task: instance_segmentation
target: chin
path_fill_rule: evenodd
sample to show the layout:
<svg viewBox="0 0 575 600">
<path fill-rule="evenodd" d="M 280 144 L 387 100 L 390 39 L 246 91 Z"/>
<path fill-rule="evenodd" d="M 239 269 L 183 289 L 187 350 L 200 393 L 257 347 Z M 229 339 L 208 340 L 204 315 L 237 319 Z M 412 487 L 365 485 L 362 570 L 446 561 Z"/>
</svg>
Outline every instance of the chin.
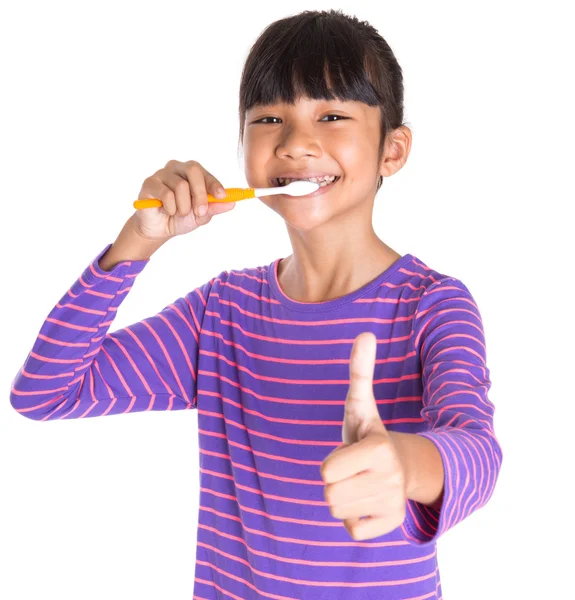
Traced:
<svg viewBox="0 0 575 600">
<path fill-rule="evenodd" d="M 264 196 L 259 200 L 283 218 L 287 225 L 299 231 L 306 232 L 317 228 L 333 220 L 349 209 L 342 200 L 339 188 L 340 180 L 325 189 L 321 189 L 307 196 L 299 197 L 286 195 Z"/>
<path fill-rule="evenodd" d="M 302 203 L 298 207 L 297 198 L 293 198 L 287 201 L 283 200 L 272 202 L 264 202 L 267 206 L 283 218 L 287 225 L 299 231 L 305 232 L 313 230 L 329 221 L 335 216 L 331 210 L 326 210 L 325 206 L 319 206 L 313 207 L 308 205 L 306 206 Z"/>
</svg>

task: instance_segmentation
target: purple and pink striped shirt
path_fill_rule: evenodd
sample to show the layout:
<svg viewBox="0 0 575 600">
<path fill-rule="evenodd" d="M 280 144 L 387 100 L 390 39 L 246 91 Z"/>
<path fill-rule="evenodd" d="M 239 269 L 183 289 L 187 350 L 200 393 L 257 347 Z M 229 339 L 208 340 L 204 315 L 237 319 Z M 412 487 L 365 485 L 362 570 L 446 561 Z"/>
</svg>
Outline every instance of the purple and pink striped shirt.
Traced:
<svg viewBox="0 0 575 600">
<path fill-rule="evenodd" d="M 20 414 L 38 421 L 86 418 L 150 410 L 198 410 L 200 491 L 194 599 L 437 600 L 442 596 L 436 549 L 437 537 L 489 501 L 501 466 L 502 453 L 493 430 L 493 405 L 488 398 L 490 383 L 482 319 L 472 295 L 460 280 L 437 273 L 411 254 L 404 255 L 374 280 L 346 296 L 320 303 L 302 303 L 286 297 L 277 281 L 278 258 L 268 266 L 225 271 L 147 319 L 109 333 L 118 308 L 149 260 L 122 262 L 106 273 L 97 263 L 111 243 L 99 253 L 47 316 L 31 351 L 12 383 L 11 404 Z M 424 435 L 438 446 L 445 472 L 443 503 L 439 511 L 409 500 L 405 522 L 391 533 L 361 543 L 352 539 L 339 520 L 332 517 L 324 497 L 319 465 L 341 441 L 344 404 L 349 384 L 349 359 L 354 338 L 369 329 L 378 340 L 373 389 L 383 423 L 391 430 Z"/>
</svg>

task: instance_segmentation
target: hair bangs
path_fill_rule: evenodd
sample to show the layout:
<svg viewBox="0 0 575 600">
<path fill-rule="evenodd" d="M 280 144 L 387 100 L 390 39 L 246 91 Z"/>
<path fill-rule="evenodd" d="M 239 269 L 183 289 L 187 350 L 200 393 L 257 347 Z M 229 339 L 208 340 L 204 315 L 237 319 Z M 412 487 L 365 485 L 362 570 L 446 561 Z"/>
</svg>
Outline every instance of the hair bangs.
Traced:
<svg viewBox="0 0 575 600">
<path fill-rule="evenodd" d="M 293 32 L 289 30 L 280 35 L 269 34 L 265 60 L 247 62 L 243 78 L 242 108 L 244 113 L 255 106 L 275 104 L 279 102 L 293 104 L 301 97 L 317 100 L 361 101 L 371 106 L 379 105 L 381 100 L 369 78 L 364 50 L 356 38 L 343 35 L 341 31 L 326 31 L 324 22 L 315 18 Z"/>
</svg>

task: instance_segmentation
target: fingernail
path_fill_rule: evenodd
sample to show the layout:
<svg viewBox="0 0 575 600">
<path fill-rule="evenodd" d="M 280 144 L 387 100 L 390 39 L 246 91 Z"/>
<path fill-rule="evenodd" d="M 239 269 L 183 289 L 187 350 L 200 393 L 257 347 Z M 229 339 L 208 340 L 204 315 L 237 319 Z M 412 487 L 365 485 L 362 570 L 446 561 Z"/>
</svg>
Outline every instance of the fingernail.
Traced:
<svg viewBox="0 0 575 600">
<path fill-rule="evenodd" d="M 216 191 L 216 195 L 218 198 L 222 198 L 225 197 L 226 193 L 225 189 L 221 188 L 218 188 Z"/>
<path fill-rule="evenodd" d="M 197 212 L 198 216 L 203 216 L 207 211 L 207 206 L 204 204 L 203 204 L 198 207 Z"/>
</svg>

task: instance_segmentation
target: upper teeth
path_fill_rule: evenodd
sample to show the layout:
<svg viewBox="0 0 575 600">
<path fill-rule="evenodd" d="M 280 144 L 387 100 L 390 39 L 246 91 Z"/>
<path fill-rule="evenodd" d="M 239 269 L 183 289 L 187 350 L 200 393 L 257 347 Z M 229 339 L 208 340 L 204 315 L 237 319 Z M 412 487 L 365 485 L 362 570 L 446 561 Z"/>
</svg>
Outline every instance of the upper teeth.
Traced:
<svg viewBox="0 0 575 600">
<path fill-rule="evenodd" d="M 336 176 L 322 176 L 320 177 L 313 177 L 305 179 L 282 178 L 278 178 L 278 182 L 283 185 L 283 184 L 287 185 L 293 181 L 308 181 L 316 183 L 330 183 L 335 180 Z"/>
</svg>

